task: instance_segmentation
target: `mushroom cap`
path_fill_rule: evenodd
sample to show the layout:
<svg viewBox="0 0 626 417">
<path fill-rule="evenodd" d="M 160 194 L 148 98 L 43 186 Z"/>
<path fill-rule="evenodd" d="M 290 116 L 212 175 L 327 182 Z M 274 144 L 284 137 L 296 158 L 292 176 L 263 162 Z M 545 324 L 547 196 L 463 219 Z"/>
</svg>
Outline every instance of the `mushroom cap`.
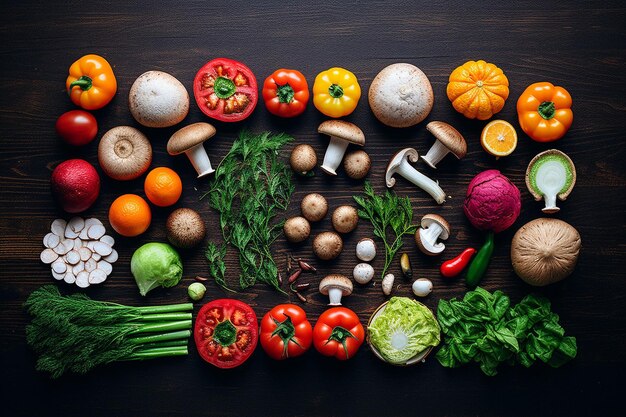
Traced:
<svg viewBox="0 0 626 417">
<path fill-rule="evenodd" d="M 351 294 L 353 290 L 353 285 L 351 281 L 346 276 L 339 274 L 332 274 L 327 276 L 320 281 L 319 288 L 320 293 L 324 295 L 328 295 L 330 289 L 336 288 L 342 290 L 342 296 L 347 296 Z"/>
<path fill-rule="evenodd" d="M 307 195 L 302 199 L 301 204 L 301 210 L 302 214 L 308 221 L 315 222 L 322 220 L 328 212 L 328 205 L 327 201 L 321 194 L 317 193 L 312 193 Z"/>
<path fill-rule="evenodd" d="M 424 228 L 428 228 L 434 223 L 439 224 L 443 229 L 439 237 L 440 239 L 444 240 L 448 239 L 451 229 L 448 222 L 441 216 L 436 214 L 427 214 L 422 217 L 421 222 L 421 226 Z"/>
<path fill-rule="evenodd" d="M 170 74 L 160 71 L 147 71 L 141 75 L 134 81 L 129 93 L 129 108 L 132 115 L 138 123 L 148 127 L 160 128 L 172 126 L 180 122 L 187 116 L 189 109 L 189 96 L 187 90 L 181 82 Z"/>
<path fill-rule="evenodd" d="M 332 224 L 336 231 L 340 233 L 348 233 L 354 230 L 357 226 L 359 217 L 357 209 L 351 206 L 347 205 L 343 205 L 338 207 L 333 211 L 332 218 Z"/>
<path fill-rule="evenodd" d="M 412 126 L 419 123 L 425 119 L 432 109 L 434 101 L 434 95 L 430 81 L 424 73 L 416 66 L 406 63 L 396 63 L 386 67 L 378 73 L 372 82 L 368 95 L 369 103 L 373 113 L 379 121 L 389 126 L 400 128 Z"/>
<path fill-rule="evenodd" d="M 447 123 L 439 121 L 433 121 L 426 124 L 426 129 L 432 133 L 435 138 L 459 159 L 465 157 L 467 152 L 467 143 L 463 136 L 454 127 Z"/>
<path fill-rule="evenodd" d="M 528 284 L 535 286 L 543 286 L 560 281 L 570 275 L 574 270 L 578 257 L 581 245 L 581 238 L 577 230 L 572 226 L 561 220 L 550 218 L 540 218 L 531 221 L 520 228 L 514 235 L 511 245 L 511 259 L 513 268 L 517 275 Z"/>
<path fill-rule="evenodd" d="M 328 232 L 323 232 L 317 235 L 313 241 L 313 250 L 316 256 L 322 260 L 331 260 L 339 256 L 343 248 L 343 242 L 338 233 L 326 231 Z"/>
<path fill-rule="evenodd" d="M 171 155 L 178 155 L 209 139 L 215 135 L 216 131 L 215 127 L 208 123 L 203 122 L 199 122 L 184 127 L 175 132 L 168 141 L 167 146 L 167 152 Z"/>
<path fill-rule="evenodd" d="M 413 148 L 404 148 L 396 153 L 390 160 L 386 169 L 385 179 L 387 187 L 391 188 L 395 185 L 396 181 L 393 175 L 396 173 L 397 169 L 404 161 L 406 159 L 410 162 L 414 163 L 418 161 L 419 157 L 417 151 Z"/>
<path fill-rule="evenodd" d="M 368 154 L 363 149 L 359 149 L 349 153 L 344 157 L 343 163 L 346 174 L 349 178 L 356 179 L 361 179 L 365 177 L 368 173 L 371 167 L 371 160 Z"/>
<path fill-rule="evenodd" d="M 305 240 L 309 237 L 311 230 L 310 224 L 305 218 L 300 216 L 295 216 L 297 217 L 292 217 L 286 220 L 283 229 L 285 235 L 288 241 L 293 243 L 297 243 L 301 242 Z"/>
<path fill-rule="evenodd" d="M 354 124 L 346 121 L 332 119 L 334 120 L 328 120 L 321 123 L 318 128 L 319 133 L 342 139 L 356 145 L 363 146 L 365 145 L 365 136 L 362 130 Z"/>
<path fill-rule="evenodd" d="M 107 175 L 112 178 L 118 180 L 130 180 L 140 177 L 148 168 L 152 160 L 152 148 L 149 140 L 141 131 L 129 126 L 119 126 L 111 129 L 104 134 L 101 139 L 98 146 L 98 158 L 100 166 Z"/>
<path fill-rule="evenodd" d="M 531 186 L 531 172 L 536 162 L 545 157 L 553 156 L 559 158 L 561 158 L 568 162 L 572 178 L 568 188 L 558 194 L 558 198 L 561 200 L 565 200 L 569 195 L 573 189 L 576 182 L 576 170 L 573 161 L 564 153 L 556 149 L 550 149 L 537 154 L 530 162 L 527 168 L 525 176 L 525 183 L 530 193 L 532 194 L 536 201 L 542 200 L 544 196 L 536 191 L 535 187 Z"/>
<path fill-rule="evenodd" d="M 311 145 L 305 144 L 298 144 L 292 151 L 290 157 L 290 165 L 293 170 L 300 175 L 304 175 L 308 172 L 314 169 L 317 163 L 317 157 L 316 153 L 314 149 Z"/>
<path fill-rule="evenodd" d="M 368 262 L 374 259 L 376 255 L 376 245 L 373 239 L 369 238 L 363 238 L 357 243 L 355 251 L 357 259 Z"/>
<path fill-rule="evenodd" d="M 189 249 L 201 243 L 206 234 L 206 230 L 204 222 L 199 213 L 192 209 L 188 208 L 178 208 L 169 215 L 166 221 L 166 232 L 168 240 L 175 246 L 184 249 Z"/>
<path fill-rule="evenodd" d="M 369 283 L 373 279 L 375 272 L 373 267 L 368 263 L 363 262 L 356 265 L 353 270 L 353 277 L 356 282 L 363 285 Z"/>
</svg>

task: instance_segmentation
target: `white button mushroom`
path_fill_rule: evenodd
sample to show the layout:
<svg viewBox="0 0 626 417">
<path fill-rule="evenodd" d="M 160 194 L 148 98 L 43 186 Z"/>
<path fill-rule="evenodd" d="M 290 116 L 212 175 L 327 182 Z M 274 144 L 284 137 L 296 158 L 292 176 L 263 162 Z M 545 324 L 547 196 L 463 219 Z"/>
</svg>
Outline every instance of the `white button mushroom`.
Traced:
<svg viewBox="0 0 626 417">
<path fill-rule="evenodd" d="M 419 297 L 425 297 L 432 292 L 433 285 L 431 281 L 425 278 L 420 278 L 415 281 L 412 285 L 412 290 L 415 295 Z"/>
<path fill-rule="evenodd" d="M 198 174 L 198 178 L 208 175 L 214 172 L 209 158 L 204 148 L 203 143 L 207 140 L 213 137 L 216 133 L 216 129 L 208 123 L 200 122 L 183 127 L 172 135 L 167 144 L 167 152 L 172 156 L 185 153 L 188 157 Z"/>
<path fill-rule="evenodd" d="M 360 146 L 365 146 L 365 136 L 361 129 L 352 123 L 341 120 L 329 120 L 320 124 L 318 128 L 318 133 L 329 135 L 331 139 L 325 154 L 323 163 L 320 168 L 329 175 L 337 175 L 336 170 L 343 158 L 345 151 L 350 143 Z"/>
<path fill-rule="evenodd" d="M 369 283 L 373 278 L 375 273 L 374 269 L 370 264 L 366 263 L 358 263 L 353 270 L 353 277 L 356 282 L 362 285 Z"/>
<path fill-rule="evenodd" d="M 100 166 L 107 175 L 113 179 L 122 181 L 135 179 L 142 175 L 148 168 L 152 160 L 152 148 L 149 140 L 141 131 L 129 126 L 119 126 L 111 129 L 104 134 L 101 139 L 98 146 L 98 158 Z"/>
<path fill-rule="evenodd" d="M 340 236 L 334 232 L 323 232 L 318 234 L 313 241 L 313 251 L 318 258 L 322 260 L 332 260 L 339 256 L 343 248 L 343 242 Z"/>
<path fill-rule="evenodd" d="M 445 246 L 442 242 L 437 242 L 438 239 L 445 240 L 449 237 L 450 231 L 450 227 L 447 221 L 441 216 L 434 214 L 426 214 L 421 220 L 421 227 L 415 232 L 415 241 L 420 250 L 425 254 L 433 256 L 441 253 L 445 250 Z"/>
<path fill-rule="evenodd" d="M 319 221 L 323 219 L 327 213 L 328 209 L 328 204 L 325 198 L 320 194 L 316 193 L 312 193 L 307 195 L 302 199 L 301 204 L 301 211 L 304 218 L 311 222 L 315 222 Z"/>
<path fill-rule="evenodd" d="M 358 259 L 363 261 L 368 262 L 374 259 L 376 255 L 376 244 L 372 239 L 368 238 L 363 238 L 357 243 L 356 248 L 356 255 Z"/>
<path fill-rule="evenodd" d="M 353 290 L 353 286 L 351 281 L 343 275 L 337 274 L 333 274 L 327 276 L 320 281 L 319 290 L 321 294 L 329 296 L 329 306 L 336 306 L 341 305 L 341 298 L 351 294 Z"/>
<path fill-rule="evenodd" d="M 189 96 L 187 90 L 181 82 L 170 74 L 160 71 L 148 71 L 139 76 L 132 85 L 129 94 L 129 110 L 137 122 L 148 127 L 159 128 L 172 126 L 180 122 L 187 116 L 189 109 Z"/>
<path fill-rule="evenodd" d="M 353 231 L 357 226 L 359 217 L 357 209 L 351 206 L 347 205 L 343 205 L 338 207 L 333 211 L 332 218 L 332 224 L 336 231 L 340 233 L 348 233 Z"/>
<path fill-rule="evenodd" d="M 386 179 L 386 185 L 390 188 L 394 186 L 396 181 L 393 175 L 397 173 L 406 179 L 422 189 L 432 196 L 438 204 L 444 203 L 446 198 L 446 194 L 436 182 L 416 170 L 409 162 L 417 162 L 419 158 L 417 151 L 412 148 L 405 148 L 394 155 L 391 159 L 387 167 L 385 179 Z"/>
<path fill-rule="evenodd" d="M 426 125 L 426 129 L 435 136 L 436 140 L 429 150 L 426 155 L 421 157 L 423 161 L 427 163 L 431 167 L 436 169 L 436 164 L 442 160 L 448 153 L 452 153 L 458 159 L 462 159 L 467 154 L 467 145 L 463 136 L 452 126 L 444 122 L 436 121 L 432 121 Z"/>
</svg>

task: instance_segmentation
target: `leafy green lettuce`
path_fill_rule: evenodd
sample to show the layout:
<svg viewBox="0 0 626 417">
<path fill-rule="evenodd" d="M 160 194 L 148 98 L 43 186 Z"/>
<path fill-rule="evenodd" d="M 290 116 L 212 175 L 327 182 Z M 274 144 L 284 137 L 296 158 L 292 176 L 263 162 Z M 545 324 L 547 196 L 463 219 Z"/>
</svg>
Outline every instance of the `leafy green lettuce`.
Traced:
<svg viewBox="0 0 626 417">
<path fill-rule="evenodd" d="M 370 342 L 388 362 L 401 365 L 431 346 L 437 346 L 440 341 L 440 328 L 431 310 L 416 301 L 406 297 L 392 297 L 382 312 L 372 322 L 368 328 Z"/>
<path fill-rule="evenodd" d="M 500 291 L 491 293 L 479 287 L 475 290 L 468 292 L 462 300 L 453 299 L 449 301 L 441 300 L 438 306 L 437 315 L 444 337 L 444 344 L 435 356 L 444 367 L 456 367 L 472 362 L 477 362 L 484 373 L 491 376 L 497 375 L 497 366 L 504 361 L 510 364 L 519 363 L 529 368 L 537 359 L 554 367 L 560 366 L 574 358 L 577 352 L 576 338 L 564 335 L 565 331 L 560 325 L 558 315 L 552 312 L 550 303 L 546 298 L 530 294 L 512 308 L 509 298 Z"/>
</svg>

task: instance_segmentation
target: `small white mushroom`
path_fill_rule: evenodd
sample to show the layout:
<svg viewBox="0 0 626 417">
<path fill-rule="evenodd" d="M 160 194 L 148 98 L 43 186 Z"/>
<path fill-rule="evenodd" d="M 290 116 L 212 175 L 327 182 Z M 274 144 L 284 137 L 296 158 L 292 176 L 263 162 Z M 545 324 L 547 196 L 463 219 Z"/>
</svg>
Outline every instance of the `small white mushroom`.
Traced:
<svg viewBox="0 0 626 417">
<path fill-rule="evenodd" d="M 180 129 L 172 135 L 167 144 L 167 152 L 172 156 L 184 153 L 186 154 L 197 172 L 199 178 L 214 172 L 209 158 L 204 148 L 203 143 L 214 136 L 216 134 L 216 130 L 210 123 L 199 122 L 184 127 Z"/>
<path fill-rule="evenodd" d="M 395 277 L 393 274 L 390 273 L 386 275 L 385 276 L 382 281 L 382 290 L 385 295 L 390 295 L 393 288 L 393 285 Z"/>
<path fill-rule="evenodd" d="M 403 177 L 425 191 L 433 197 L 438 204 L 443 204 L 446 198 L 446 194 L 437 183 L 428 177 L 422 174 L 411 165 L 409 161 L 414 163 L 418 161 L 419 156 L 416 150 L 412 148 L 405 148 L 394 155 L 391 159 L 387 167 L 385 179 L 386 179 L 386 185 L 390 188 L 394 186 L 396 181 L 393 177 L 396 173 Z"/>
<path fill-rule="evenodd" d="M 363 238 L 357 243 L 356 248 L 356 255 L 358 259 L 363 261 L 368 262 L 374 259 L 376 255 L 376 244 L 372 239 L 368 238 Z"/>
<path fill-rule="evenodd" d="M 450 231 L 450 227 L 447 221 L 441 216 L 434 214 L 426 214 L 421 220 L 421 227 L 415 232 L 415 241 L 420 250 L 425 254 L 433 256 L 441 253 L 445 250 L 445 246 L 442 242 L 437 242 L 438 239 L 445 240 L 449 237 Z"/>
<path fill-rule="evenodd" d="M 320 124 L 318 128 L 319 133 L 331 136 L 330 142 L 326 151 L 321 169 L 329 175 L 337 175 L 336 170 L 342 160 L 347 148 L 350 143 L 360 146 L 365 146 L 365 138 L 364 134 L 360 128 L 352 123 L 341 120 L 329 120 Z"/>
<path fill-rule="evenodd" d="M 415 295 L 419 297 L 425 297 L 432 292 L 433 285 L 431 281 L 425 278 L 420 278 L 415 281 L 412 285 L 412 290 Z"/>
<path fill-rule="evenodd" d="M 362 285 L 369 283 L 373 278 L 375 273 L 374 269 L 370 264 L 366 263 L 359 263 L 354 267 L 353 272 L 353 277 L 356 282 Z"/>
<path fill-rule="evenodd" d="M 351 294 L 353 290 L 353 286 L 351 281 L 343 275 L 337 274 L 333 274 L 327 276 L 320 281 L 319 290 L 321 294 L 329 296 L 329 305 L 334 306 L 341 305 L 341 298 Z"/>
<path fill-rule="evenodd" d="M 467 145 L 463 136 L 452 126 L 444 122 L 436 121 L 432 121 L 426 125 L 426 129 L 435 136 L 436 140 L 429 150 L 426 155 L 421 157 L 423 161 L 427 163 L 431 167 L 436 169 L 436 164 L 440 162 L 448 153 L 452 153 L 458 159 L 462 159 L 467 154 Z"/>
<path fill-rule="evenodd" d="M 304 218 L 311 222 L 316 222 L 322 220 L 326 215 L 328 211 L 328 205 L 327 200 L 320 194 L 316 193 L 312 193 L 307 195 L 302 199 L 301 204 L 301 211 Z"/>
</svg>

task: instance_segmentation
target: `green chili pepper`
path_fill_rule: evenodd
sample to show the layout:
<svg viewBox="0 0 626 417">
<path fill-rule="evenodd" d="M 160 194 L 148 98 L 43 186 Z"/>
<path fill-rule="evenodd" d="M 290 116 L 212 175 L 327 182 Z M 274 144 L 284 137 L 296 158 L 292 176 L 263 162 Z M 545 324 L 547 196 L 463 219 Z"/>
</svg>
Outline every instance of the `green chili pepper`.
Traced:
<svg viewBox="0 0 626 417">
<path fill-rule="evenodd" d="M 487 236 L 486 241 L 475 256 L 468 269 L 466 277 L 466 282 L 469 288 L 474 288 L 478 285 L 485 273 L 490 262 L 494 248 L 494 233 L 490 232 Z"/>
</svg>

